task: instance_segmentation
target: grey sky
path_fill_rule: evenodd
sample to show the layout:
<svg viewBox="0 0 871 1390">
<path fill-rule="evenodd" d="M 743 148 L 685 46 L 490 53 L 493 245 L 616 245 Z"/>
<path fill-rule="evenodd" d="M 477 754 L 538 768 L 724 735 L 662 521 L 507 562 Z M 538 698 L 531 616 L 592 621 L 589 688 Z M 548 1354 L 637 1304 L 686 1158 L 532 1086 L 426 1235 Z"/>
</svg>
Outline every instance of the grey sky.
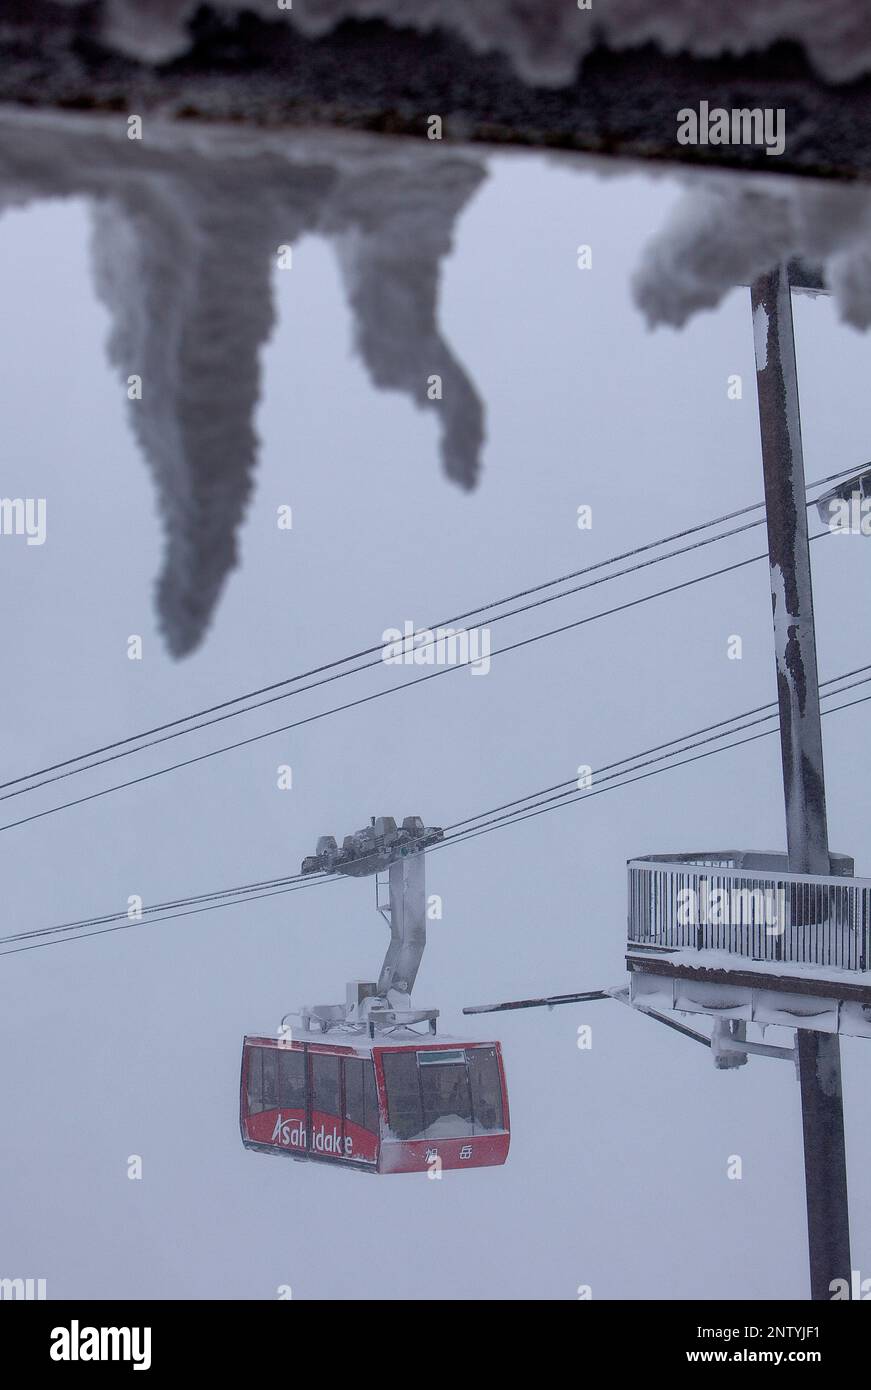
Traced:
<svg viewBox="0 0 871 1390">
<path fill-rule="evenodd" d="M 372 975 L 385 946 L 369 883 L 348 883 L 6 958 L 0 976 L 4 1103 L 0 1229 L 4 1275 L 47 1277 L 49 1297 L 271 1298 L 287 1282 L 297 1297 L 572 1298 L 582 1282 L 598 1297 L 803 1297 L 806 1285 L 799 1095 L 791 1067 L 756 1058 L 738 1073 L 716 1073 L 706 1052 L 614 1003 L 461 1022 L 463 1003 L 616 984 L 624 977 L 625 859 L 635 854 L 714 847 L 782 848 L 784 838 L 777 739 L 772 739 L 432 855 L 428 888 L 444 897 L 444 921 L 433 924 L 415 999 L 440 1007 L 445 1033 L 502 1038 L 509 1081 L 513 1144 L 506 1168 L 381 1181 L 243 1152 L 236 1118 L 242 1034 L 270 1030 L 299 1003 L 341 998 L 345 979 Z M 0 219 L 5 495 L 47 496 L 48 542 L 40 548 L 2 537 L 4 777 L 14 775 L 378 641 L 385 627 L 434 620 L 760 498 L 761 478 L 747 290 L 679 332 L 648 333 L 630 299 L 629 275 L 680 192 L 670 180 L 514 155 L 490 160 L 490 177 L 462 215 L 440 296 L 443 332 L 486 403 L 483 480 L 470 496 L 444 479 L 434 416 L 374 387 L 351 352 L 351 324 L 331 247 L 307 237 L 275 284 L 279 323 L 262 358 L 261 452 L 240 555 L 202 649 L 180 664 L 169 659 L 155 626 L 152 588 L 163 546 L 150 477 L 131 435 L 124 395 L 105 358 L 108 319 L 92 288 L 85 203 L 39 203 Z M 515 653 L 495 657 L 488 677 L 459 673 L 3 835 L 4 933 L 119 909 L 134 892 L 151 902 L 294 872 L 321 832 L 342 836 L 376 813 L 447 823 L 774 698 L 767 569 L 761 564 Z M 829 300 L 796 304 L 807 477 L 865 461 L 871 342 L 837 323 Z M 871 546 L 839 537 L 813 547 L 822 678 L 864 663 Z M 831 844 L 868 868 L 859 831 L 870 769 L 863 706 L 825 721 Z M 765 548 L 758 532 L 493 628 L 495 647 Z M 407 678 L 401 666 L 343 682 L 119 765 L 126 777 Z M 843 1040 L 854 1268 L 871 1263 L 864 1043 Z M 3 821 L 120 779 L 111 768 L 5 804 Z M 294 531 L 276 530 L 276 507 L 293 505 Z M 144 637 L 144 661 L 127 661 L 128 634 Z M 593 1023 L 593 1050 L 576 1049 L 578 1024 Z M 276 768 L 291 762 L 295 789 L 277 790 Z M 592 244 L 593 270 L 575 268 L 579 242 Z M 593 531 L 576 529 L 579 504 L 593 504 Z M 744 400 L 727 400 L 726 379 L 743 375 Z M 142 1154 L 144 1180 L 128 1181 L 126 1159 Z M 726 660 L 727 638 L 743 636 L 743 661 Z M 743 1181 L 726 1179 L 729 1155 L 743 1156 Z"/>
</svg>

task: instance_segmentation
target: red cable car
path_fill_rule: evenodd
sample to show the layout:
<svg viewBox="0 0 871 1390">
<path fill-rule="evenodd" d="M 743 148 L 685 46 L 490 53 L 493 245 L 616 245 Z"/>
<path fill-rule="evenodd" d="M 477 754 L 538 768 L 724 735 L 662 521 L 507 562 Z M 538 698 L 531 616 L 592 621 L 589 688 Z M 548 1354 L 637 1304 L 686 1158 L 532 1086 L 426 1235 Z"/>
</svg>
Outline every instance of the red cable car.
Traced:
<svg viewBox="0 0 871 1390">
<path fill-rule="evenodd" d="M 433 1041 L 402 1028 L 399 1036 L 387 1035 L 375 1042 L 363 1038 L 350 1045 L 261 1037 L 246 1037 L 243 1049 L 240 1107 L 241 1136 L 246 1148 L 381 1173 L 414 1172 L 499 1165 L 506 1161 L 510 1139 L 508 1101 L 499 1042 Z"/>
<path fill-rule="evenodd" d="M 391 938 L 378 982 L 353 982 L 347 986 L 345 1004 L 319 1005 L 301 1009 L 301 1030 L 287 1028 L 284 1021 L 277 1037 L 256 1036 L 244 1038 L 240 1093 L 240 1127 L 243 1144 L 250 1149 L 379 1173 L 414 1172 L 501 1165 L 506 1161 L 510 1139 L 508 1100 L 500 1043 L 435 1040 L 437 1009 L 412 1010 L 410 997 L 426 943 L 425 849 L 441 838 L 443 832 L 409 816 L 399 830 L 392 817 L 382 817 L 338 846 L 332 836 L 319 839 L 316 855 L 304 859 L 302 873 L 340 873 L 355 877 L 376 875 L 376 907 L 390 926 Z M 381 901 L 378 874 L 388 872 L 389 900 Z M 429 1025 L 427 1034 L 415 1030 L 420 1024 Z"/>
</svg>

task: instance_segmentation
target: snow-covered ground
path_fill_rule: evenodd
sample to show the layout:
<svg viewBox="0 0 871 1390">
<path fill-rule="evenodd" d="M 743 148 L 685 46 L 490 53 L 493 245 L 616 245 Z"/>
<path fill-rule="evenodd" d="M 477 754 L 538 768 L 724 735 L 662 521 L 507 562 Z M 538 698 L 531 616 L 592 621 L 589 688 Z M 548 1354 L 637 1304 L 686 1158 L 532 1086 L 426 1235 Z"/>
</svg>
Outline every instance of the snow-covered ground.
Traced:
<svg viewBox="0 0 871 1390">
<path fill-rule="evenodd" d="M 616 49 L 654 42 L 669 54 L 685 50 L 704 57 L 721 53 L 740 54 L 762 49 L 781 39 L 799 42 L 820 74 L 831 81 L 848 81 L 871 68 L 871 32 L 865 0 L 803 0 L 768 0 L 763 4 L 737 4 L 732 0 L 669 0 L 669 4 L 651 5 L 648 0 L 587 0 L 583 8 L 572 0 L 411 0 L 244 0 L 212 0 L 212 8 L 231 14 L 252 10 L 266 20 L 284 19 L 312 38 L 324 35 L 346 20 L 378 18 L 425 33 L 438 26 L 457 32 L 475 51 L 505 53 L 523 78 L 533 84 L 559 86 L 574 80 L 581 60 L 600 37 Z M 200 0 L 107 0 L 102 35 L 104 43 L 147 62 L 162 62 L 182 54 L 191 44 L 187 28 Z M 86 0 L 66 0 L 75 6 Z"/>
</svg>

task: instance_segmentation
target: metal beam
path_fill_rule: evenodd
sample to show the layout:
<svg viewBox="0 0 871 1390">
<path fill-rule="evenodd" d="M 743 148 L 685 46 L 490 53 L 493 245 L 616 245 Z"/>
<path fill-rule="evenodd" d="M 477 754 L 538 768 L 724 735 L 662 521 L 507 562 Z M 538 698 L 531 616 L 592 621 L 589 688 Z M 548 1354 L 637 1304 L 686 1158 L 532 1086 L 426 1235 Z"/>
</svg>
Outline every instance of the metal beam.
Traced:
<svg viewBox="0 0 871 1390">
<path fill-rule="evenodd" d="M 767 523 L 783 775 L 790 872 L 828 875 L 830 871 L 813 605 L 798 390 L 790 287 L 786 269 L 782 266 L 757 280 L 751 288 Z"/>
<path fill-rule="evenodd" d="M 712 1046 L 710 1039 L 703 1034 L 647 1006 L 634 1003 L 629 999 L 628 990 L 624 988 L 604 991 L 600 990 L 570 994 L 510 1001 L 492 1005 L 468 1006 L 463 1009 L 463 1014 L 476 1014 L 542 1007 L 552 1008 L 557 1005 L 613 999 L 628 1006 L 673 1030 L 708 1047 Z"/>
<path fill-rule="evenodd" d="M 751 292 L 769 552 L 788 853 L 791 872 L 829 875 L 830 868 L 805 483 L 789 270 L 782 264 L 753 283 Z M 797 1029 L 796 1036 L 803 1126 L 811 1295 L 814 1300 L 830 1299 L 832 1280 L 850 1277 L 849 1225 L 839 1037 Z"/>
<path fill-rule="evenodd" d="M 629 999 L 628 991 L 623 990 L 614 993 L 613 997 L 636 1011 L 661 1023 L 668 1028 L 711 1049 L 712 1043 L 710 1038 L 671 1017 L 656 1010 L 651 1007 Z"/>
<path fill-rule="evenodd" d="M 834 1279 L 845 1279 L 850 1288 L 851 1270 L 848 1197 L 839 1037 L 799 1029 L 796 1034 L 801 1095 L 811 1286 L 811 1299 L 821 1301 L 831 1300 Z"/>
<path fill-rule="evenodd" d="M 463 1013 L 468 1015 L 542 1007 L 552 1008 L 558 1005 L 608 999 L 613 997 L 609 991 L 596 990 L 578 993 L 525 999 L 485 1005 L 464 1007 Z"/>
</svg>

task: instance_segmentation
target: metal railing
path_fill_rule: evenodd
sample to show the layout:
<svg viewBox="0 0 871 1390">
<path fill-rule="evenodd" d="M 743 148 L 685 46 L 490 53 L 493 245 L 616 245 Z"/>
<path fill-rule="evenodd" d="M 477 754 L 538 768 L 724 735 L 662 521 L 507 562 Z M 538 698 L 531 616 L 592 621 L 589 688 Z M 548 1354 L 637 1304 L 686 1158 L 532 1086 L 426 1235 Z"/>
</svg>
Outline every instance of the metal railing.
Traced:
<svg viewBox="0 0 871 1390">
<path fill-rule="evenodd" d="M 756 961 L 810 964 L 859 971 L 871 968 L 871 880 L 846 876 L 854 865 L 845 856 L 831 856 L 836 873 L 826 876 L 788 873 L 784 855 L 729 852 L 649 857 L 628 862 L 628 943 L 674 949 L 721 951 Z"/>
</svg>

